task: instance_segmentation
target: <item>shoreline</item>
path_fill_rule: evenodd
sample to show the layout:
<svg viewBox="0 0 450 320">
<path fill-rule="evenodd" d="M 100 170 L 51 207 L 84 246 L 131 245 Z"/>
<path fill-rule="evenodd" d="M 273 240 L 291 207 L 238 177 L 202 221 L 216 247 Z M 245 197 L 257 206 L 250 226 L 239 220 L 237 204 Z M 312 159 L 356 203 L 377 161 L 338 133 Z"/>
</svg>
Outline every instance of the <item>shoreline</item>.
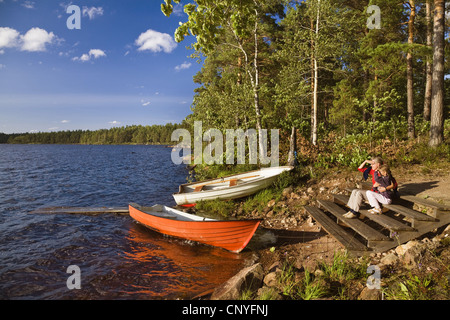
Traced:
<svg viewBox="0 0 450 320">
<path fill-rule="evenodd" d="M 271 200 L 265 205 L 263 210 L 255 210 L 244 216 L 239 215 L 239 210 L 233 213 L 233 217 L 246 218 L 263 218 L 261 229 L 265 232 L 272 232 L 277 238 L 276 242 L 251 251 L 253 256 L 234 277 L 215 289 L 195 297 L 193 299 L 210 299 L 214 300 L 245 299 L 253 300 L 260 299 L 276 300 L 331 299 L 370 300 L 393 299 L 436 299 L 450 299 L 450 269 L 446 266 L 450 265 L 450 225 L 381 253 L 372 253 L 364 257 L 350 257 L 345 254 L 344 247 L 331 236 L 303 210 L 305 205 L 316 205 L 318 199 L 329 199 L 332 193 L 343 193 L 345 189 L 358 187 L 361 179 L 360 172 L 331 172 L 319 179 L 310 179 L 303 185 L 283 189 L 280 201 Z M 450 176 L 444 172 L 423 173 L 420 177 L 401 182 L 408 182 L 411 187 L 429 181 L 440 182 L 436 187 L 425 191 L 427 198 L 449 204 L 450 187 L 447 182 Z M 351 279 L 331 280 L 323 275 L 340 262 L 335 260 L 345 261 L 343 269 L 358 269 L 348 273 L 359 273 L 359 277 L 352 274 Z M 381 276 L 381 289 L 368 289 L 366 283 L 369 276 L 367 268 L 370 264 L 380 268 Z M 415 288 L 419 291 L 424 290 L 431 296 L 413 296 L 414 288 L 405 287 L 395 283 L 393 279 L 405 286 L 409 285 L 418 287 L 428 285 L 434 289 Z M 409 168 L 398 170 L 398 177 L 417 170 L 421 165 L 414 165 Z M 302 290 L 310 291 L 312 287 L 318 289 L 317 296 L 306 296 Z M 230 297 L 229 287 L 239 286 Z M 432 271 L 436 279 L 431 280 L 427 278 Z M 259 283 L 249 287 L 246 282 Z M 333 286 L 339 286 L 339 295 Z M 305 284 L 307 277 L 311 283 Z M 239 201 L 241 208 L 244 201 Z"/>
</svg>

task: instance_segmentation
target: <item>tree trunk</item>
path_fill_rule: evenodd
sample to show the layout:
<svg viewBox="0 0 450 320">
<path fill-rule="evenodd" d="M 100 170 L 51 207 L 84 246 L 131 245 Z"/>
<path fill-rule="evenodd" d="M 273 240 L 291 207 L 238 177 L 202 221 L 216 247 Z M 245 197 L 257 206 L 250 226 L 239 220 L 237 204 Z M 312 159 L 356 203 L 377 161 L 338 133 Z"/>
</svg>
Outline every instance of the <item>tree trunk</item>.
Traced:
<svg viewBox="0 0 450 320">
<path fill-rule="evenodd" d="M 288 165 L 290 166 L 294 166 L 296 158 L 295 157 L 297 149 L 296 146 L 297 146 L 296 141 L 296 129 L 293 125 L 290 140 L 290 147 L 288 159 Z"/>
<path fill-rule="evenodd" d="M 413 77 L 413 64 L 412 49 L 409 49 L 407 55 L 407 106 L 408 128 L 408 139 L 415 139 L 414 112 L 414 100 Z M 409 0 L 410 10 L 410 16 L 408 24 L 408 44 L 412 45 L 414 42 L 414 31 L 415 9 L 415 4 L 413 0 Z"/>
<path fill-rule="evenodd" d="M 311 55 L 310 60 L 310 85 L 311 89 L 310 94 L 311 92 L 310 99 L 311 106 L 310 111 L 310 140 L 312 144 L 313 139 L 314 117 L 314 89 L 315 85 L 314 80 L 315 79 L 314 74 L 314 46 L 315 46 L 313 33 L 314 27 L 314 20 L 311 16 L 310 19 L 310 31 L 311 29 L 310 35 L 311 39 L 310 40 L 310 46 L 311 52 L 310 50 Z"/>
<path fill-rule="evenodd" d="M 430 121 L 431 100 L 432 92 L 432 62 L 427 58 L 426 65 L 426 80 L 424 100 L 424 107 L 423 116 L 425 121 Z M 426 45 L 432 49 L 432 32 L 433 27 L 431 17 L 432 17 L 431 12 L 431 0 L 426 0 L 426 23 L 427 21 L 426 30 Z"/>
<path fill-rule="evenodd" d="M 434 28 L 433 51 L 433 64 L 432 87 L 432 94 L 430 126 L 430 136 L 429 145 L 434 147 L 439 145 L 443 142 L 444 120 L 444 113 L 443 115 L 444 107 L 444 47 L 445 43 L 444 39 L 445 21 L 445 0 L 435 0 L 434 3 Z"/>
<path fill-rule="evenodd" d="M 255 114 L 256 112 L 256 129 L 260 131 L 261 131 L 262 127 L 261 122 L 260 101 L 259 96 L 259 76 L 258 53 L 258 37 L 257 33 L 258 29 L 258 13 L 255 9 L 256 13 L 256 18 L 254 34 L 254 43 L 255 47 L 254 56 L 254 62 L 255 80 L 253 88 L 254 92 Z"/>
<path fill-rule="evenodd" d="M 318 100 L 317 96 L 318 92 L 318 73 L 317 54 L 319 29 L 320 13 L 320 0 L 318 0 L 317 16 L 315 34 L 314 57 L 314 93 L 313 118 L 312 139 L 312 143 L 313 145 L 317 145 L 317 134 L 318 120 L 317 118 Z"/>
</svg>

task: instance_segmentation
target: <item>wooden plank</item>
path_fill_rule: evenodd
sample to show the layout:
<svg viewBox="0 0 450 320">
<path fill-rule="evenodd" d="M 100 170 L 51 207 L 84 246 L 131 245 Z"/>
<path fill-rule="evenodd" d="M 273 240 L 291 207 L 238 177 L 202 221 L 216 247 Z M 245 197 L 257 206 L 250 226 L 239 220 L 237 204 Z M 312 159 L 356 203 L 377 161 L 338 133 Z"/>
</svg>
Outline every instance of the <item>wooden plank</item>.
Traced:
<svg viewBox="0 0 450 320">
<path fill-rule="evenodd" d="M 333 194 L 334 201 L 342 204 L 345 205 L 347 204 L 350 197 L 346 195 L 337 194 Z"/>
<path fill-rule="evenodd" d="M 441 211 L 450 211 L 450 206 L 444 204 L 440 204 L 436 202 L 418 197 L 413 195 L 407 194 L 402 194 L 400 197 L 401 199 L 418 204 L 420 204 L 427 207 L 434 208 Z"/>
<path fill-rule="evenodd" d="M 377 231 L 358 219 L 348 219 L 342 216 L 347 212 L 335 203 L 329 201 L 319 200 L 319 204 L 335 216 L 342 222 L 347 225 L 354 230 L 364 238 L 369 241 L 392 241 L 390 238 Z"/>
<path fill-rule="evenodd" d="M 401 231 L 396 234 L 393 242 L 389 243 L 386 242 L 380 243 L 380 245 L 373 249 L 376 252 L 383 252 L 391 249 L 397 246 L 405 243 L 411 240 L 415 239 L 444 226 L 450 224 L 450 213 L 438 213 L 437 220 L 434 222 L 422 221 L 418 221 L 415 226 L 416 230 L 414 231 Z"/>
<path fill-rule="evenodd" d="M 435 218 L 411 209 L 400 205 L 398 204 L 392 204 L 388 205 L 382 205 L 385 207 L 406 217 L 413 219 L 413 228 L 416 221 L 431 221 L 431 222 L 436 220 Z"/>
<path fill-rule="evenodd" d="M 423 206 L 431 209 L 431 212 L 427 210 L 426 214 L 436 218 L 437 215 L 439 211 L 450 211 L 450 206 L 445 205 L 437 203 L 433 201 L 428 200 L 412 195 L 407 194 L 399 196 L 401 199 L 410 202 L 414 203 L 414 204 Z"/>
<path fill-rule="evenodd" d="M 360 212 L 366 217 L 382 225 L 390 230 L 395 231 L 403 230 L 410 231 L 414 230 L 414 228 L 406 225 L 403 223 L 389 217 L 383 214 L 381 215 L 376 215 L 368 213 L 368 210 L 360 210 Z M 404 216 L 408 215 L 409 217 L 413 216 L 420 219 L 420 221 L 434 221 L 427 218 L 427 216 L 423 215 L 418 212 L 413 213 L 411 209 L 404 207 L 400 210 L 401 205 L 390 204 L 392 205 L 385 205 L 390 209 L 391 207 L 393 211 L 403 214 Z M 337 195 L 333 195 L 334 201 L 340 203 L 345 204 L 349 201 L 349 196 L 345 195 L 339 195 L 335 194 Z M 401 210 L 403 212 L 398 212 Z"/>
<path fill-rule="evenodd" d="M 359 213 L 363 215 L 367 218 L 375 222 L 391 231 L 412 231 L 416 230 L 412 227 L 408 225 L 390 217 L 384 214 L 373 214 L 369 213 L 369 211 L 364 209 L 360 209 Z"/>
<path fill-rule="evenodd" d="M 194 192 L 198 192 L 202 190 L 204 186 L 205 185 L 198 185 L 200 186 L 196 186 L 194 189 Z"/>
<path fill-rule="evenodd" d="M 129 211 L 128 207 L 52 207 L 50 208 L 43 208 L 35 210 L 30 212 L 32 214 L 83 214 L 87 215 L 110 214 L 128 215 Z"/>
<path fill-rule="evenodd" d="M 369 249 L 355 238 L 340 227 L 331 219 L 324 213 L 320 209 L 313 207 L 309 206 L 305 206 L 306 211 L 311 214 L 312 217 L 331 235 L 346 248 L 351 251 L 366 251 Z"/>
</svg>

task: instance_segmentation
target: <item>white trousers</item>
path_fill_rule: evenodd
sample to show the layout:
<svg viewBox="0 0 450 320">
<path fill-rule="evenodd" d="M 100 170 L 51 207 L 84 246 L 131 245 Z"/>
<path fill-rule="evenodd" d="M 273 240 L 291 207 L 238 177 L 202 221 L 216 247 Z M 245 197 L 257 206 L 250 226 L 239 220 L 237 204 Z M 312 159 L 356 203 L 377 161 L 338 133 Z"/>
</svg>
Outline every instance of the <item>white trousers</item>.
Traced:
<svg viewBox="0 0 450 320">
<path fill-rule="evenodd" d="M 363 200 L 367 200 L 366 194 L 366 190 L 357 189 L 353 189 L 350 198 L 347 204 L 348 207 L 356 212 L 358 212 L 362 203 L 365 201 Z"/>
<path fill-rule="evenodd" d="M 370 205 L 374 208 L 380 209 L 380 203 L 383 204 L 388 204 L 392 203 L 392 200 L 382 195 L 382 194 L 371 191 L 367 191 L 366 194 L 367 200 L 368 200 Z"/>
</svg>

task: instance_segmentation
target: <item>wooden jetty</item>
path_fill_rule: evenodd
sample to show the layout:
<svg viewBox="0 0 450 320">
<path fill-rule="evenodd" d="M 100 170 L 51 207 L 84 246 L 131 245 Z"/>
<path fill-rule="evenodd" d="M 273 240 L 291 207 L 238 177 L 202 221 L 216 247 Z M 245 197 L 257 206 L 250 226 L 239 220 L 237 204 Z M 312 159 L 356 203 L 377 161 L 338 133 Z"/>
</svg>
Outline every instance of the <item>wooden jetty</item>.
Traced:
<svg viewBox="0 0 450 320">
<path fill-rule="evenodd" d="M 349 199 L 348 195 L 335 194 L 332 201 L 318 200 L 319 207 L 305 206 L 306 211 L 332 236 L 346 248 L 351 255 L 364 255 L 386 251 L 439 228 L 450 224 L 450 206 L 445 205 L 411 195 L 403 195 L 391 205 L 384 205 L 389 211 L 380 215 L 375 215 L 368 212 L 369 207 L 367 203 L 361 207 L 359 218 L 349 219 L 342 217 L 349 210 L 345 206 Z M 418 211 L 418 206 L 425 209 Z"/>
<path fill-rule="evenodd" d="M 52 207 L 50 208 L 44 208 L 35 210 L 30 212 L 32 214 L 78 214 L 91 215 L 108 214 L 129 215 L 129 207 Z"/>
</svg>

